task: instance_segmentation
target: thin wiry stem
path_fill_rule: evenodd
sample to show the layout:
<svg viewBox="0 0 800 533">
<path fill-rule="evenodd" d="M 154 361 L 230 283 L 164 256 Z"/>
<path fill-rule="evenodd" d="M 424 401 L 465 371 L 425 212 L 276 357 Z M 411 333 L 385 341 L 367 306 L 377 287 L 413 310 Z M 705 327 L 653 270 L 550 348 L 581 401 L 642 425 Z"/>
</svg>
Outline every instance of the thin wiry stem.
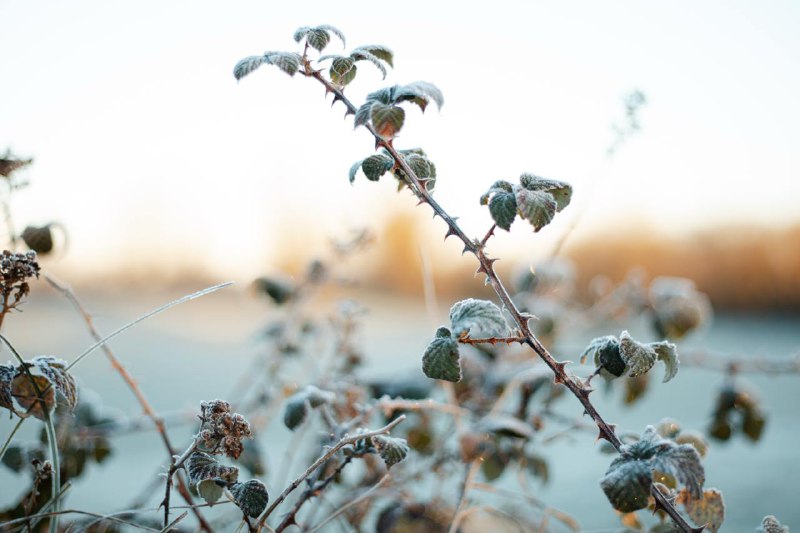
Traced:
<svg viewBox="0 0 800 533">
<path fill-rule="evenodd" d="M 312 533 L 318 530 L 339 516 L 351 507 L 367 499 L 387 481 L 391 478 L 391 474 L 387 473 L 376 483 L 371 487 L 356 498 L 341 506 L 333 513 L 313 527 L 308 530 L 307 533 Z"/>
<path fill-rule="evenodd" d="M 10 445 L 16 433 L 20 428 L 26 419 L 21 417 L 20 417 L 5 442 L 3 446 L 0 450 L 0 462 Z"/>
<path fill-rule="evenodd" d="M 396 426 L 405 420 L 406 416 L 402 415 L 397 418 L 385 426 L 377 430 L 343 437 L 333 446 L 310 466 L 306 470 L 303 474 L 294 480 L 266 510 L 262 514 L 259 518 L 257 526 L 259 530 L 264 526 L 266 520 L 275 509 L 279 505 L 285 500 L 287 496 L 297 488 L 303 481 L 314 473 L 314 471 L 327 461 L 346 445 L 355 443 L 360 440 L 368 439 L 375 436 L 387 434 Z"/>
<path fill-rule="evenodd" d="M 444 220 L 448 228 L 445 238 L 455 235 L 464 245 L 464 252 L 469 252 L 475 256 L 479 264 L 477 272 L 484 274 L 499 299 L 508 311 L 524 339 L 524 344 L 528 345 L 545 363 L 553 371 L 555 383 L 562 384 L 578 399 L 587 414 L 593 419 L 599 430 L 600 437 L 608 440 L 617 451 L 621 451 L 622 443 L 615 433 L 614 428 L 603 419 L 589 399 L 592 389 L 586 387 L 580 382 L 569 377 L 564 369 L 568 362 L 558 362 L 531 331 L 527 321 L 532 317 L 522 313 L 516 306 L 494 268 L 495 258 L 491 258 L 485 253 L 484 243 L 469 238 L 460 227 L 452 216 L 434 199 L 409 165 L 393 146 L 379 135 L 369 123 L 366 128 L 375 136 L 376 147 L 383 147 L 392 158 L 396 167 L 402 170 L 407 184 L 420 203 L 429 205 L 435 214 Z M 346 106 L 348 114 L 355 114 L 357 109 L 341 90 L 323 77 L 321 73 L 312 69 L 307 63 L 303 75 L 314 78 L 324 86 L 326 91 L 334 94 L 334 102 L 340 101 Z M 655 498 L 657 506 L 665 511 L 682 531 L 687 532 L 695 531 L 661 492 L 653 487 L 651 494 Z"/>
</svg>

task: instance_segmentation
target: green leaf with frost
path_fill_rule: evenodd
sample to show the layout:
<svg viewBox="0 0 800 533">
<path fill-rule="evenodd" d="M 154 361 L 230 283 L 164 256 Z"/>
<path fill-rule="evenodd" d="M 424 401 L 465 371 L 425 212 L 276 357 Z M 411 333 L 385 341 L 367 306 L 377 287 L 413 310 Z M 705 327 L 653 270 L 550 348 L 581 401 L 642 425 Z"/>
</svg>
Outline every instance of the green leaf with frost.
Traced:
<svg viewBox="0 0 800 533">
<path fill-rule="evenodd" d="M 269 498 L 266 487 L 263 482 L 256 479 L 252 479 L 242 483 L 236 482 L 229 488 L 236 504 L 242 511 L 247 516 L 254 518 L 258 517 L 266 508 Z"/>
<path fill-rule="evenodd" d="M 350 58 L 344 57 L 340 57 L 334 59 L 329 70 L 329 74 L 332 82 L 342 87 L 346 86 L 355 79 L 357 72 L 357 68 L 354 61 Z"/>
<path fill-rule="evenodd" d="M 491 217 L 497 226 L 509 232 L 511 225 L 515 219 L 517 214 L 517 206 L 516 197 L 514 193 L 503 191 L 494 193 L 489 201 L 489 209 Z"/>
<path fill-rule="evenodd" d="M 580 361 L 583 365 L 587 358 L 592 357 L 595 368 L 602 368 L 601 374 L 608 379 L 612 379 L 623 375 L 627 367 L 620 354 L 620 344 L 615 336 L 606 336 L 593 339 L 581 355 Z"/>
<path fill-rule="evenodd" d="M 358 170 L 362 167 L 363 161 L 362 159 L 362 161 L 358 161 L 352 165 L 349 171 L 349 181 L 351 184 L 354 183 Z"/>
<path fill-rule="evenodd" d="M 284 411 L 284 423 L 288 429 L 293 431 L 303 423 L 307 417 L 309 407 L 305 395 L 299 394 L 295 394 L 288 399 Z"/>
<path fill-rule="evenodd" d="M 515 187 L 515 196 L 517 208 L 519 215 L 533 226 L 535 232 L 537 232 L 550 223 L 555 215 L 557 207 L 557 202 L 550 193 L 542 191 L 535 191 L 522 187 Z"/>
<path fill-rule="evenodd" d="M 673 344 L 666 341 L 644 344 L 634 340 L 627 331 L 623 331 L 620 336 L 620 354 L 626 365 L 629 377 L 637 377 L 649 371 L 658 359 L 664 362 L 666 370 L 663 382 L 671 380 L 677 373 L 679 361 L 678 360 L 677 347 Z"/>
<path fill-rule="evenodd" d="M 409 447 L 407 441 L 402 438 L 395 438 L 383 435 L 378 435 L 371 438 L 373 444 L 386 465 L 387 469 L 391 469 L 396 464 L 400 462 L 406 458 L 409 452 Z"/>
<path fill-rule="evenodd" d="M 330 41 L 330 35 L 325 31 L 318 28 L 313 28 L 308 31 L 305 36 L 308 45 L 320 52 L 327 46 Z"/>
<path fill-rule="evenodd" d="M 453 382 L 459 382 L 461 379 L 460 357 L 457 340 L 453 338 L 450 330 L 445 327 L 441 327 L 436 330 L 435 338 L 429 343 L 423 355 L 422 362 L 423 371 L 428 378 L 437 379 Z"/>
<path fill-rule="evenodd" d="M 265 57 L 262 55 L 258 56 L 250 56 L 241 60 L 235 65 L 233 73 L 235 78 L 237 81 L 249 74 L 265 63 Z"/>
<path fill-rule="evenodd" d="M 488 205 L 489 202 L 492 195 L 496 193 L 509 192 L 513 192 L 513 184 L 503 180 L 499 180 L 494 182 L 487 192 L 482 195 L 480 199 L 480 205 Z"/>
<path fill-rule="evenodd" d="M 568 183 L 556 180 L 552 180 L 541 178 L 531 174 L 523 173 L 520 177 L 520 183 L 523 188 L 533 191 L 540 191 L 550 193 L 556 202 L 558 212 L 564 209 L 570 202 L 572 194 L 572 186 Z"/>
<path fill-rule="evenodd" d="M 300 69 L 301 57 L 299 54 L 288 52 L 265 52 L 265 62 L 277 66 L 280 70 L 292 76 Z"/>
<path fill-rule="evenodd" d="M 457 338 L 467 333 L 473 338 L 502 337 L 509 335 L 510 329 L 500 308 L 490 301 L 469 298 L 456 303 L 451 308 L 449 315 L 453 333 Z"/>
<path fill-rule="evenodd" d="M 619 456 L 613 460 L 607 472 L 600 481 L 601 487 L 614 508 L 622 512 L 632 512 L 646 507 L 653 482 L 653 472 L 656 471 L 670 475 L 683 484 L 692 498 L 700 498 L 705 477 L 699 455 L 693 446 L 686 444 L 680 445 L 660 437 L 653 426 L 648 426 L 639 441 L 623 445 Z"/>
<path fill-rule="evenodd" d="M 236 467 L 221 465 L 211 455 L 201 452 L 194 452 L 187 460 L 185 465 L 190 484 L 208 504 L 212 505 L 217 502 L 223 493 L 223 489 L 235 483 L 238 477 L 238 471 Z"/>
<path fill-rule="evenodd" d="M 361 106 L 357 110 L 354 116 L 354 128 L 364 125 L 368 124 L 371 114 L 371 109 L 374 102 L 368 100 Z"/>
<path fill-rule="evenodd" d="M 316 27 L 317 30 L 321 30 L 327 32 L 336 36 L 342 43 L 343 47 L 346 46 L 346 40 L 344 35 L 342 31 L 335 27 L 331 25 L 323 24 L 325 25 L 320 25 Z"/>
<path fill-rule="evenodd" d="M 369 181 L 376 181 L 393 167 L 393 159 L 382 154 L 375 154 L 364 159 L 361 165 L 362 170 Z"/>
<path fill-rule="evenodd" d="M 351 52 L 351 56 L 355 58 L 357 56 L 365 52 L 388 64 L 389 66 L 393 67 L 393 52 L 388 47 L 381 45 L 364 45 L 356 48 Z"/>
<path fill-rule="evenodd" d="M 352 51 L 350 56 L 353 61 L 360 61 L 364 60 L 368 61 L 374 65 L 381 73 L 384 79 L 386 78 L 387 72 L 386 68 L 383 64 L 380 59 L 368 50 L 362 48 L 358 48 Z"/>
<path fill-rule="evenodd" d="M 442 92 L 434 85 L 428 82 L 418 81 L 402 86 L 395 86 L 393 93 L 393 102 L 409 101 L 416 104 L 424 112 L 428 104 L 432 101 L 436 104 L 439 109 L 443 106 L 444 100 Z"/>
<path fill-rule="evenodd" d="M 377 134 L 381 137 L 388 140 L 393 139 L 403 126 L 405 115 L 405 111 L 401 108 L 395 105 L 387 105 L 377 102 L 372 105 L 370 112 L 370 119 Z"/>
</svg>

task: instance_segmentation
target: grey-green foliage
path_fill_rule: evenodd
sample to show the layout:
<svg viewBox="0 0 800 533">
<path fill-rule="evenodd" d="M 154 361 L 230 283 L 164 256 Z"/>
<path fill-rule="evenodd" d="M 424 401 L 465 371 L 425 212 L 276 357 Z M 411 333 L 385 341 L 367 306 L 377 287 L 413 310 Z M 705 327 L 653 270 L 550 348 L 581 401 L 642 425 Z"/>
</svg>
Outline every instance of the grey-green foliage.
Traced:
<svg viewBox="0 0 800 533">
<path fill-rule="evenodd" d="M 405 178 L 405 173 L 400 166 L 395 166 L 393 157 L 384 150 L 353 164 L 349 171 L 349 181 L 353 183 L 360 168 L 369 181 L 377 181 L 387 172 L 391 171 L 402 184 Z M 436 180 L 436 166 L 421 149 L 408 149 L 397 151 L 419 180 L 423 182 L 428 190 L 433 190 Z"/>
<path fill-rule="evenodd" d="M 264 483 L 256 479 L 252 479 L 242 483 L 238 482 L 231 485 L 230 490 L 236 504 L 242 511 L 246 515 L 250 517 L 258 517 L 266 508 L 269 498 L 268 492 Z"/>
<path fill-rule="evenodd" d="M 305 38 L 307 44 L 318 51 L 322 51 L 329 43 L 331 39 L 331 34 L 335 35 L 342 41 L 342 45 L 346 46 L 345 36 L 340 30 L 333 26 L 329 25 L 320 25 L 314 27 L 304 26 L 296 30 L 293 36 L 294 40 L 299 43 Z"/>
<path fill-rule="evenodd" d="M 277 66 L 282 71 L 292 76 L 298 71 L 301 64 L 302 58 L 299 54 L 291 52 L 267 51 L 263 55 L 257 56 L 250 56 L 241 60 L 235 65 L 233 73 L 237 81 L 248 75 L 264 64 Z"/>
<path fill-rule="evenodd" d="M 448 328 L 444 327 L 440 327 L 436 332 L 435 337 L 428 345 L 423 355 L 422 362 L 422 368 L 425 375 L 430 378 L 443 380 L 453 382 L 459 382 L 462 376 L 460 362 L 460 356 L 457 342 Z"/>
<path fill-rule="evenodd" d="M 396 438 L 383 435 L 379 435 L 371 438 L 373 444 L 376 450 L 383 460 L 387 468 L 390 469 L 396 464 L 405 459 L 409 452 L 409 447 L 406 440 L 402 438 Z"/>
<path fill-rule="evenodd" d="M 669 475 L 682 484 L 694 499 L 701 498 L 705 476 L 698 452 L 691 444 L 679 445 L 658 435 L 653 426 L 648 426 L 639 441 L 629 444 L 623 445 L 619 456 L 613 460 L 607 472 L 600 481 L 600 485 L 614 508 L 622 512 L 631 512 L 647 507 L 653 481 L 653 471 Z"/>
<path fill-rule="evenodd" d="M 506 336 L 510 333 L 510 328 L 500 308 L 490 301 L 469 298 L 458 302 L 452 306 L 449 315 L 453 333 L 457 337 L 467 334 L 473 338 L 501 337 Z"/>
<path fill-rule="evenodd" d="M 588 357 L 592 357 L 595 366 L 601 370 L 601 374 L 608 379 L 621 376 L 626 373 L 630 377 L 636 377 L 646 373 L 652 368 L 657 360 L 664 362 L 665 366 L 665 373 L 663 382 L 667 382 L 677 375 L 679 362 L 677 349 L 676 345 L 666 341 L 643 343 L 634 340 L 627 331 L 623 331 L 618 339 L 612 335 L 593 339 L 581 355 L 581 362 L 584 363 Z"/>
<path fill-rule="evenodd" d="M 319 57 L 318 62 L 332 60 L 329 73 L 332 82 L 342 88 L 352 82 L 355 78 L 357 73 L 357 67 L 356 63 L 360 61 L 367 61 L 373 64 L 381 73 L 385 80 L 387 73 L 386 65 L 393 66 L 393 52 L 388 48 L 381 45 L 366 45 L 355 48 L 348 56 L 338 55 L 327 55 Z"/>
<path fill-rule="evenodd" d="M 284 423 L 290 430 L 294 430 L 306 420 L 309 410 L 323 405 L 332 403 L 335 399 L 335 393 L 328 391 L 324 391 L 313 385 L 309 385 L 290 396 L 286 403 L 284 414 Z"/>
<path fill-rule="evenodd" d="M 238 471 L 236 467 L 221 465 L 211 455 L 201 452 L 195 452 L 186 460 L 186 468 L 190 484 L 208 504 L 215 504 L 223 494 L 223 489 L 236 482 L 238 477 Z"/>
<path fill-rule="evenodd" d="M 569 183 L 541 178 L 531 174 L 523 173 L 520 177 L 520 184 L 515 184 L 502 180 L 496 181 L 480 199 L 481 205 L 488 205 L 492 217 L 497 226 L 508 231 L 517 215 L 530 223 L 537 232 L 552 221 L 556 213 L 564 209 L 571 202 L 572 188 Z"/>
<path fill-rule="evenodd" d="M 418 105 L 423 112 L 432 100 L 440 109 L 444 101 L 442 93 L 437 87 L 430 83 L 422 81 L 418 81 L 405 85 L 397 85 L 376 91 L 368 95 L 364 104 L 356 110 L 354 122 L 355 127 L 362 125 L 371 124 L 376 133 L 384 139 L 391 140 L 403 126 L 405 115 L 404 111 L 398 105 L 404 102 L 411 102 Z"/>
</svg>

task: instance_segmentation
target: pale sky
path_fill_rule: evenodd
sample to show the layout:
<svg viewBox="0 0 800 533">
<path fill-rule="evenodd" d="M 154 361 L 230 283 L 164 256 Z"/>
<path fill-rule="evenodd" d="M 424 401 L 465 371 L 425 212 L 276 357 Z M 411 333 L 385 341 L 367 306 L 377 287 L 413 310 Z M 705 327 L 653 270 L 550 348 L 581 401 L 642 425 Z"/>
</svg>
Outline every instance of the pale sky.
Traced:
<svg viewBox="0 0 800 533">
<path fill-rule="evenodd" d="M 799 222 L 800 179 L 800 1 L 708 1 L 458 2 L 336 2 L 72 1 L 1 1 L 0 6 L 0 147 L 37 160 L 25 174 L 33 184 L 15 197 L 13 208 L 17 226 L 59 220 L 70 229 L 71 247 L 62 268 L 115 268 L 129 261 L 199 262 L 221 274 L 249 276 L 261 272 L 287 240 L 279 235 L 297 226 L 314 242 L 346 228 L 369 224 L 411 198 L 396 194 L 389 179 L 376 185 L 360 177 L 352 188 L 346 180 L 351 163 L 372 153 L 372 143 L 364 129 L 355 132 L 338 104 L 332 111 L 317 83 L 265 67 L 236 84 L 231 70 L 238 59 L 268 50 L 297 50 L 291 34 L 300 25 L 333 24 L 346 33 L 349 48 L 363 44 L 384 44 L 395 50 L 395 69 L 384 82 L 369 64 L 359 64 L 359 76 L 347 90 L 354 102 L 378 87 L 423 79 L 437 84 L 446 96 L 442 112 L 410 110 L 397 147 L 424 147 L 439 169 L 436 197 L 477 237 L 491 225 L 487 209 L 478 205 L 479 196 L 496 179 L 514 180 L 524 171 L 573 183 L 574 202 L 539 239 L 552 241 L 587 204 L 582 231 L 613 223 L 653 226 L 672 233 L 725 224 L 779 225 Z M 644 129 L 609 162 L 603 154 L 612 138 L 610 124 L 623 118 L 622 97 L 635 88 L 645 92 L 649 101 L 640 118 Z M 528 228 L 518 222 L 497 246 L 537 245 Z M 326 52 L 338 53 L 342 46 L 334 41 Z"/>
</svg>

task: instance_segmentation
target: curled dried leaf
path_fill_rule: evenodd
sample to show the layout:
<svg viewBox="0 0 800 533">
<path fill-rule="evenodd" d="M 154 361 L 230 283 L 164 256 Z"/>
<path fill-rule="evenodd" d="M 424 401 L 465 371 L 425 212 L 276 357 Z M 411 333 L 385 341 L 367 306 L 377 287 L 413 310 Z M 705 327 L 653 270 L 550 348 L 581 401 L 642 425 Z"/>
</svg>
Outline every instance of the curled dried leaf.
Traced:
<svg viewBox="0 0 800 533">
<path fill-rule="evenodd" d="M 373 444 L 386 465 L 387 469 L 391 469 L 396 464 L 405 459 L 409 452 L 409 447 L 407 441 L 402 438 L 396 438 L 383 435 L 379 435 L 371 438 Z"/>
<path fill-rule="evenodd" d="M 230 466 L 221 465 L 211 455 L 201 452 L 195 452 L 186 460 L 186 468 L 189 479 L 190 485 L 194 486 L 202 498 L 209 504 L 214 504 L 222 496 L 224 488 L 229 486 L 236 482 L 238 477 L 238 468 Z"/>
<path fill-rule="evenodd" d="M 689 492 L 685 490 L 679 491 L 676 503 L 682 503 L 687 513 L 696 526 L 704 526 L 709 529 L 712 533 L 716 533 L 720 528 L 725 518 L 725 506 L 722 494 L 718 489 L 711 488 L 704 491 L 701 498 L 693 498 Z"/>
</svg>

